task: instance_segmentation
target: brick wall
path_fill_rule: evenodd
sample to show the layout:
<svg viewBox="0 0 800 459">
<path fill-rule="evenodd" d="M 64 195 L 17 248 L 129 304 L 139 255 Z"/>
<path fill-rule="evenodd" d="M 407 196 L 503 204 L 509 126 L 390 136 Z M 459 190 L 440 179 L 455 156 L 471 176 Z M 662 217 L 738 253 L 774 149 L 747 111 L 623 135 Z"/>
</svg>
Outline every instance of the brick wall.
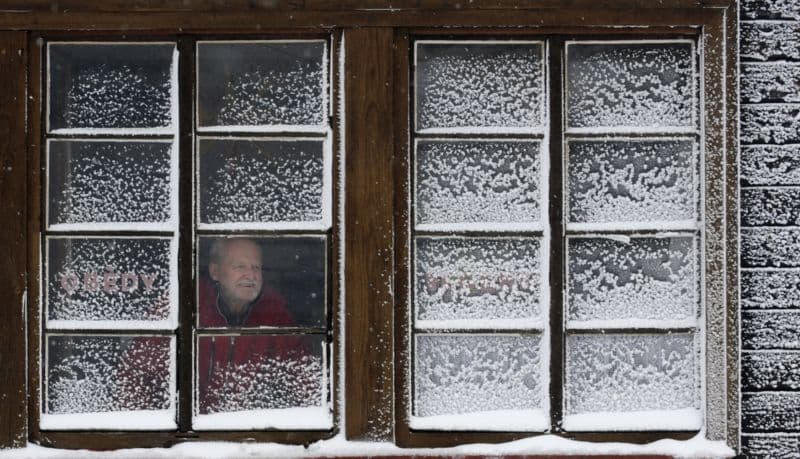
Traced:
<svg viewBox="0 0 800 459">
<path fill-rule="evenodd" d="M 800 458 L 800 0 L 742 0 L 740 32 L 741 82 L 741 322 L 742 356 L 741 380 L 742 398 L 742 453 L 749 457 Z"/>
</svg>

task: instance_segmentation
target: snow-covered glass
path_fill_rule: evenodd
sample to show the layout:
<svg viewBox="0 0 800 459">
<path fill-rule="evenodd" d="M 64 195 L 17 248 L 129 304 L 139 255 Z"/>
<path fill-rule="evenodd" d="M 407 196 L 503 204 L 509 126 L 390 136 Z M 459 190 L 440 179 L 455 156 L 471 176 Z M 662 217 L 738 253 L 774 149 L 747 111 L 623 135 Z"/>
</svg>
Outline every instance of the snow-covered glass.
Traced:
<svg viewBox="0 0 800 459">
<path fill-rule="evenodd" d="M 327 229 L 330 225 L 331 179 L 331 162 L 328 142 L 323 139 L 294 138 L 278 139 L 238 139 L 204 138 L 199 141 L 198 188 L 199 219 L 201 227 L 280 229 Z"/>
<path fill-rule="evenodd" d="M 87 230 L 110 229 L 169 229 L 174 221 L 177 204 L 176 175 L 172 143 L 168 141 L 128 141 L 50 140 L 48 144 L 48 220 L 50 230 L 61 230 L 82 228 Z"/>
<path fill-rule="evenodd" d="M 699 367 L 700 357 L 699 341 L 694 333 L 650 334 L 573 334 L 567 337 L 564 429 L 573 431 L 622 430 L 696 430 L 702 426 Z"/>
<path fill-rule="evenodd" d="M 45 379 L 41 423 L 41 429 L 90 429 L 171 430 L 177 428 L 174 397 L 175 389 L 175 339 L 168 336 L 107 336 L 49 335 L 46 341 Z"/>
<path fill-rule="evenodd" d="M 50 132 L 77 133 L 169 133 L 176 123 L 177 81 L 177 53 L 174 43 L 95 43 L 49 43 L 48 48 L 48 92 L 49 100 L 48 127 Z"/>
<path fill-rule="evenodd" d="M 324 132 L 328 129 L 327 110 L 327 46 L 325 40 L 298 40 L 292 41 L 226 42 L 197 42 L 197 111 L 198 129 L 205 131 L 245 130 L 250 131 L 311 131 Z"/>
<path fill-rule="evenodd" d="M 219 335 L 198 337 L 197 372 L 198 386 L 194 428 L 220 430 L 244 428 L 314 429 L 326 429 L 332 426 L 327 378 L 328 365 L 324 335 L 284 335 L 276 336 Z"/>
<path fill-rule="evenodd" d="M 693 139 L 647 140 L 624 139 L 620 140 L 570 140 L 567 147 L 568 155 L 567 165 L 568 185 L 568 225 L 570 229 L 656 229 L 695 229 L 698 223 L 699 199 L 698 165 L 699 159 L 697 144 Z"/>
<path fill-rule="evenodd" d="M 542 170 L 540 159 L 541 142 L 536 140 L 418 140 L 416 144 L 416 200 L 415 215 L 416 229 L 485 229 L 492 228 L 508 230 L 525 228 L 541 228 Z"/>
<path fill-rule="evenodd" d="M 569 237 L 567 244 L 568 277 L 567 282 L 567 309 L 568 327 L 597 328 L 695 326 L 698 318 L 700 274 L 697 237 L 690 235 L 659 237 L 636 236 L 632 237 Z"/>
<path fill-rule="evenodd" d="M 271 236 L 230 238 L 216 237 L 200 237 L 198 252 L 198 324 L 204 328 L 231 327 L 324 327 L 326 320 L 328 248 L 326 236 Z M 234 310 L 230 303 L 243 305 L 240 310 Z"/>
<path fill-rule="evenodd" d="M 541 243 L 539 238 L 475 238 L 453 237 L 418 237 L 415 241 L 415 324 L 417 328 L 502 328 L 541 327 L 543 302 L 542 291 L 543 281 Z"/>
<path fill-rule="evenodd" d="M 46 288 L 46 325 L 50 328 L 135 329 L 170 329 L 176 327 L 177 289 L 176 281 L 177 245 L 171 238 L 65 237 L 49 237 L 47 241 Z"/>
<path fill-rule="evenodd" d="M 421 429 L 472 430 L 544 430 L 549 422 L 546 413 L 546 382 L 542 380 L 543 359 L 541 335 L 467 334 L 417 334 L 415 344 L 413 409 L 411 427 Z"/>
<path fill-rule="evenodd" d="M 599 130 L 646 131 L 694 131 L 697 127 L 697 88 L 695 64 L 696 59 L 694 41 L 617 42 L 567 42 L 566 55 L 567 126 L 569 130 L 575 129 L 590 132 Z"/>
<path fill-rule="evenodd" d="M 415 62 L 416 90 L 416 131 L 421 132 L 455 133 L 502 132 L 541 132 L 544 128 L 544 106 L 546 97 L 544 70 L 544 46 L 542 42 L 511 41 L 417 41 L 416 46 Z"/>
</svg>

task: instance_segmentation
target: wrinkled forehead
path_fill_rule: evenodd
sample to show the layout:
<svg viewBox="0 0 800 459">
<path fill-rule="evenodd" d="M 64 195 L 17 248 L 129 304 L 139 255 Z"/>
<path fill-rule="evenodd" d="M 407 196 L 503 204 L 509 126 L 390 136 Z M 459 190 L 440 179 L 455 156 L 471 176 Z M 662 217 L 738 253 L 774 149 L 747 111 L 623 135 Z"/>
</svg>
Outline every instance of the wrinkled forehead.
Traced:
<svg viewBox="0 0 800 459">
<path fill-rule="evenodd" d="M 262 256 L 261 247 L 254 241 L 247 239 L 231 239 L 225 244 L 222 256 L 224 262 L 233 262 L 240 261 L 253 262 L 261 264 Z"/>
</svg>

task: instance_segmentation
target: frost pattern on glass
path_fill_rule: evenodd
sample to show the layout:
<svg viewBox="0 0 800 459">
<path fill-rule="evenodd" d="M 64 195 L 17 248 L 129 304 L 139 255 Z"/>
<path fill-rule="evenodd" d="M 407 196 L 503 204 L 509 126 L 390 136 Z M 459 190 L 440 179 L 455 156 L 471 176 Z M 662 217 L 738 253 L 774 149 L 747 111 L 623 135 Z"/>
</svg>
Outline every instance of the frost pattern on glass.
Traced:
<svg viewBox="0 0 800 459">
<path fill-rule="evenodd" d="M 48 353 L 45 409 L 47 413 L 56 414 L 170 409 L 173 395 L 170 390 L 171 356 L 169 337 L 105 337 L 83 336 L 48 336 Z"/>
<path fill-rule="evenodd" d="M 573 141 L 568 142 L 569 221 L 577 223 L 590 222 L 646 222 L 686 220 L 697 220 L 699 195 L 695 179 L 697 168 L 697 153 L 692 140 L 602 141 Z"/>
<path fill-rule="evenodd" d="M 417 129 L 472 127 L 531 128 L 542 125 L 542 104 L 545 96 L 543 70 L 542 46 L 538 44 L 514 44 L 509 42 L 494 44 L 452 43 L 420 43 L 417 47 L 416 65 L 417 79 Z"/>
<path fill-rule="evenodd" d="M 470 413 L 495 410 L 534 409 L 543 407 L 543 395 L 541 373 L 540 336 L 500 335 L 416 335 L 414 384 L 414 416 L 427 416 Z"/>
<path fill-rule="evenodd" d="M 313 221 L 321 220 L 323 215 L 323 164 L 323 140 L 282 141 L 267 141 L 204 139 L 200 143 L 200 175 L 199 179 L 200 219 L 202 223 Z"/>
<path fill-rule="evenodd" d="M 324 389 L 322 385 L 325 368 L 322 353 L 322 339 L 305 336 L 204 336 L 199 339 L 198 369 L 199 373 L 199 413 L 203 414 L 264 409 L 274 409 L 321 406 Z"/>
<path fill-rule="evenodd" d="M 541 288 L 540 240 L 531 238 L 485 239 L 473 238 L 436 238 L 418 237 L 415 242 L 415 300 L 416 319 L 421 320 L 499 319 L 515 319 L 539 317 Z"/>
<path fill-rule="evenodd" d="M 540 145 L 538 141 L 523 142 L 493 141 L 421 141 L 417 144 L 416 161 L 416 224 L 444 223 L 519 222 L 536 222 L 540 220 L 541 174 L 539 157 Z"/>
<path fill-rule="evenodd" d="M 48 248 L 47 279 L 47 320 L 124 321 L 136 320 L 155 321 L 168 319 L 170 311 L 170 239 L 52 238 L 47 240 Z"/>
<path fill-rule="evenodd" d="M 199 124 L 205 126 L 321 125 L 325 123 L 325 104 L 324 81 L 327 70 L 324 66 L 325 42 L 299 42 L 291 43 L 198 43 L 199 93 Z"/>
<path fill-rule="evenodd" d="M 647 335 L 593 335 L 571 335 L 567 337 L 566 378 L 566 414 L 576 414 L 596 412 L 622 412 L 656 410 L 668 410 L 700 407 L 699 349 L 692 334 Z"/>
<path fill-rule="evenodd" d="M 51 66 L 49 75 L 51 104 L 50 109 L 50 128 L 150 128 L 167 127 L 171 125 L 171 76 L 174 44 L 50 44 L 49 49 Z"/>
<path fill-rule="evenodd" d="M 623 320 L 629 319 L 672 320 L 690 319 L 696 317 L 699 303 L 699 275 L 697 240 L 691 236 L 669 237 L 635 237 L 626 242 L 603 238 L 568 238 L 568 319 L 580 321 L 591 320 Z"/>
<path fill-rule="evenodd" d="M 156 142 L 100 142 L 78 141 L 54 141 L 49 143 L 49 174 L 48 179 L 49 201 L 49 224 L 78 223 L 166 222 L 170 217 L 171 175 L 171 144 Z"/>
<path fill-rule="evenodd" d="M 692 45 L 688 43 L 643 43 L 639 44 L 569 44 L 567 50 L 568 127 L 695 127 L 694 116 L 696 109 Z"/>
</svg>

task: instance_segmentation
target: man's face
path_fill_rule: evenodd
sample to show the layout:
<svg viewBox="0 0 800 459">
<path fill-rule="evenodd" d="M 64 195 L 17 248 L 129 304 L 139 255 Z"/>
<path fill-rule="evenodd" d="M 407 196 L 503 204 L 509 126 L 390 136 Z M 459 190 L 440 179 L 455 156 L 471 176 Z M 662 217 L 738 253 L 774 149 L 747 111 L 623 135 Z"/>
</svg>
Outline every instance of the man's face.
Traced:
<svg viewBox="0 0 800 459">
<path fill-rule="evenodd" d="M 262 286 L 262 259 L 260 247 L 252 241 L 245 239 L 234 239 L 226 242 L 222 255 L 222 261 L 218 264 L 213 262 L 209 264 L 209 271 L 211 278 L 219 283 L 222 295 L 226 302 L 233 308 L 242 308 L 253 301 L 259 296 Z"/>
</svg>

